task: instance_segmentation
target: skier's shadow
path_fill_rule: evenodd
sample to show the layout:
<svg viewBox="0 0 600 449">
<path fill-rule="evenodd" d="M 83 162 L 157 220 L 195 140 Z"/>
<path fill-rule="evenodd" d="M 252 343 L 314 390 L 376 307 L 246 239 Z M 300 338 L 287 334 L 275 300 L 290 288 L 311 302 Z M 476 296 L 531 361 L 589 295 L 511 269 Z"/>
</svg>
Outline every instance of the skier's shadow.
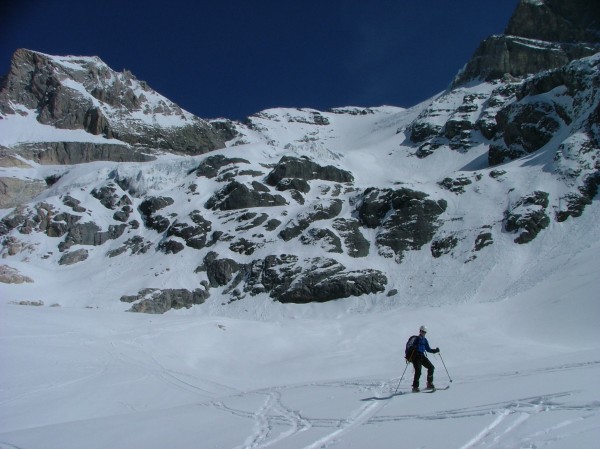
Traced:
<svg viewBox="0 0 600 449">
<path fill-rule="evenodd" d="M 395 393 L 388 396 L 379 397 L 375 396 L 367 398 L 361 399 L 361 401 L 375 401 L 373 400 L 379 401 L 388 400 L 396 396 L 404 395 L 406 393 L 402 392 L 397 392 L 399 393 Z"/>
</svg>

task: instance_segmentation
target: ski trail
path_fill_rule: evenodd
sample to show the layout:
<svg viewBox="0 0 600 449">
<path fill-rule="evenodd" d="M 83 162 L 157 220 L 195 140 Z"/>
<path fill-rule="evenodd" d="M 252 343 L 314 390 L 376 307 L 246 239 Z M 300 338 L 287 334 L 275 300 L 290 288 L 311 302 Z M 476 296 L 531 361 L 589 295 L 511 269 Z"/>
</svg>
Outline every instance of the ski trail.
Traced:
<svg viewBox="0 0 600 449">
<path fill-rule="evenodd" d="M 261 449 L 269 447 L 300 432 L 307 430 L 313 426 L 310 421 L 302 417 L 300 413 L 285 406 L 281 400 L 281 392 L 277 389 L 273 389 L 264 393 L 267 397 L 258 411 L 254 414 L 242 412 L 225 407 L 222 403 L 214 403 L 215 406 L 230 413 L 253 419 L 255 423 L 253 434 L 249 436 L 243 444 L 235 449 Z M 277 427 L 282 425 L 290 427 L 276 435 Z"/>
<path fill-rule="evenodd" d="M 509 411 L 505 411 L 499 415 L 492 423 L 487 426 L 468 442 L 464 445 L 458 449 L 469 449 L 474 447 L 482 441 L 486 437 L 497 427 L 500 425 L 509 414 Z"/>
<path fill-rule="evenodd" d="M 556 404 L 543 404 L 550 396 L 526 403 L 520 402 L 513 404 L 506 404 L 506 408 L 490 424 L 486 426 L 476 435 L 459 449 L 472 449 L 478 447 L 484 447 L 488 449 L 495 447 L 509 448 L 536 447 L 542 442 L 549 444 L 584 433 L 598 431 L 600 424 L 599 420 L 600 414 L 597 402 L 575 406 L 563 406 Z M 586 412 L 585 414 L 566 419 L 551 425 L 527 434 L 519 433 L 518 429 L 524 424 L 533 420 L 536 416 L 540 416 L 555 412 Z M 535 421 L 528 426 L 535 425 Z M 527 447 L 526 442 L 532 445 Z"/>
<path fill-rule="evenodd" d="M 333 432 L 319 439 L 313 443 L 303 448 L 304 449 L 318 449 L 326 447 L 334 442 L 342 435 L 361 423 L 366 422 L 371 415 L 378 409 L 380 408 L 380 404 L 373 402 L 362 407 L 353 415 L 349 418 L 342 421 L 341 427 Z"/>
<path fill-rule="evenodd" d="M 4 442 L 0 442 L 0 449 L 23 449 L 19 447 L 9 443 Z"/>
<path fill-rule="evenodd" d="M 358 409 L 346 419 L 343 419 L 338 429 L 302 448 L 303 449 L 319 449 L 324 448 L 334 443 L 343 435 L 350 431 L 357 426 L 359 426 L 364 423 L 368 422 L 371 417 L 380 410 L 386 407 L 389 404 L 389 400 L 382 403 L 379 401 L 375 401 L 366 404 Z M 375 395 L 381 395 L 383 391 L 390 390 L 390 383 L 383 381 L 375 391 Z"/>
</svg>

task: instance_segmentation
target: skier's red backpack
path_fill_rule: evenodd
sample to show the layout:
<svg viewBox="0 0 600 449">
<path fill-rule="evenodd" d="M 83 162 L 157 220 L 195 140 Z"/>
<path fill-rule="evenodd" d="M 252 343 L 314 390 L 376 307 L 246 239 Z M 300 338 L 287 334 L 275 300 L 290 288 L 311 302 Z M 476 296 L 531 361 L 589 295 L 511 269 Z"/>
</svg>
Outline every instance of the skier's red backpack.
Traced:
<svg viewBox="0 0 600 449">
<path fill-rule="evenodd" d="M 414 354 L 417 349 L 417 340 L 418 336 L 414 335 L 413 334 L 408 340 L 406 344 L 405 353 L 405 358 L 407 362 L 411 362 L 412 358 Z"/>
</svg>

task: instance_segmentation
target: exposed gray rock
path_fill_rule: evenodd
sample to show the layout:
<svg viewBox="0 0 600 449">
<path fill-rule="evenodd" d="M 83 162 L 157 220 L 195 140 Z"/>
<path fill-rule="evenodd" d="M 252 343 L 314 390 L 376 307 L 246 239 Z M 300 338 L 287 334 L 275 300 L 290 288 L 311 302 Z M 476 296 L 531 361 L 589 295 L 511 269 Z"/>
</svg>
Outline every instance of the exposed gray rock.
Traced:
<svg viewBox="0 0 600 449">
<path fill-rule="evenodd" d="M 88 257 L 88 251 L 85 249 L 79 249 L 74 251 L 66 253 L 62 255 L 58 262 L 60 266 L 61 265 L 72 265 L 79 262 L 86 260 Z"/>
<path fill-rule="evenodd" d="M 246 283 L 245 290 L 251 294 L 266 292 L 275 300 L 285 303 L 298 303 L 323 302 L 366 294 L 383 292 L 388 281 L 384 274 L 376 270 L 365 270 L 350 272 L 345 272 L 345 267 L 333 259 L 319 258 L 300 260 L 297 256 L 289 255 L 269 256 L 263 261 L 255 261 L 246 270 Z"/>
<path fill-rule="evenodd" d="M 34 198 L 47 188 L 47 186 L 45 182 L 37 180 L 32 181 L 24 180 L 18 178 L 6 177 L 0 177 L 0 209 L 6 209 L 15 207 L 25 203 Z"/>
<path fill-rule="evenodd" d="M 239 238 L 239 239 L 231 243 L 229 247 L 230 250 L 239 254 L 250 255 L 254 253 L 257 248 L 264 246 L 263 242 L 260 243 L 249 240 L 245 238 Z"/>
<path fill-rule="evenodd" d="M 550 223 L 550 219 L 545 212 L 549 204 L 548 193 L 540 191 L 535 191 L 530 195 L 522 197 L 509 208 L 505 213 L 504 225 L 507 232 L 520 232 L 518 237 L 513 241 L 520 244 L 527 243 L 534 239 L 540 231 L 546 228 Z"/>
<path fill-rule="evenodd" d="M 348 171 L 329 165 L 324 167 L 306 158 L 299 158 L 288 156 L 284 156 L 269 174 L 266 181 L 269 185 L 274 186 L 278 185 L 284 178 L 293 178 L 305 180 L 305 181 L 318 179 L 327 181 L 340 182 L 340 183 L 353 182 L 353 175 Z"/>
<path fill-rule="evenodd" d="M 288 223 L 284 229 L 278 234 L 284 241 L 288 241 L 298 236 L 314 222 L 320 220 L 332 219 L 338 216 L 342 209 L 343 201 L 339 199 L 330 199 L 321 201 L 312 205 L 311 209 L 304 211 Z"/>
<path fill-rule="evenodd" d="M 69 165 L 100 161 L 129 162 L 144 162 L 156 159 L 152 154 L 152 150 L 145 148 L 134 148 L 118 144 L 102 144 L 86 142 L 39 142 L 35 143 L 22 144 L 14 147 L 15 151 L 25 158 L 36 162 L 43 165 Z"/>
<path fill-rule="evenodd" d="M 446 210 L 447 204 L 445 200 L 435 201 L 427 198 L 428 194 L 404 188 L 396 190 L 369 188 L 356 200 L 357 205 L 356 210 L 361 224 L 370 228 L 380 228 L 377 235 L 376 239 L 381 255 L 388 257 L 395 255 L 397 260 L 401 261 L 405 251 L 419 249 L 431 241 L 440 224 L 438 217 Z"/>
<path fill-rule="evenodd" d="M 120 255 L 128 251 L 133 255 L 144 254 L 152 247 L 152 243 L 144 240 L 142 236 L 135 236 L 127 240 L 126 240 L 122 246 L 113 250 L 108 251 L 107 254 L 108 257 L 115 257 Z"/>
<path fill-rule="evenodd" d="M 211 287 L 226 286 L 233 278 L 234 274 L 240 270 L 240 265 L 232 259 L 218 259 L 216 252 L 209 252 L 204 259 L 204 263 L 202 269 L 206 271 L 209 283 Z"/>
<path fill-rule="evenodd" d="M 433 257 L 438 258 L 445 254 L 449 254 L 458 244 L 460 240 L 457 235 L 452 234 L 437 239 L 431 242 L 431 253 Z"/>
<path fill-rule="evenodd" d="M 109 225 L 108 231 L 101 231 L 101 228 L 93 222 L 88 222 L 84 223 L 75 223 L 69 226 L 68 225 L 67 235 L 64 241 L 59 244 L 59 250 L 64 251 L 77 244 L 82 245 L 89 245 L 98 246 L 103 244 L 109 240 L 115 239 L 121 236 L 125 230 L 126 226 L 125 224 L 115 225 Z"/>
<path fill-rule="evenodd" d="M 148 101 L 147 97 L 158 95 L 143 82 L 138 80 L 129 72 L 118 73 L 113 71 L 98 58 L 71 58 L 66 65 L 46 55 L 19 48 L 13 56 L 9 72 L 0 86 L 0 112 L 4 114 L 15 114 L 14 105 L 22 105 L 28 109 L 37 111 L 37 120 L 41 123 L 64 129 L 82 129 L 89 133 L 118 139 L 128 144 L 188 154 L 200 154 L 224 146 L 225 140 L 235 133 L 232 125 L 222 121 L 213 125 L 196 117 L 188 117 L 184 125 L 177 127 L 162 127 L 156 124 L 150 125 L 136 118 L 133 111 L 151 116 L 156 115 L 184 117 L 184 111 L 176 105 L 165 99 L 157 102 Z M 93 143 L 86 146 L 77 146 L 82 163 L 91 160 L 116 160 L 114 152 L 103 153 L 110 159 L 99 159 L 99 150 Z M 135 160 L 125 154 L 136 151 L 124 144 L 120 149 L 125 160 Z M 66 80 L 74 81 L 85 88 L 85 93 L 70 87 Z M 72 157 L 68 163 L 79 163 Z"/>
<path fill-rule="evenodd" d="M 508 75 L 517 77 L 563 66 L 571 61 L 592 55 L 600 50 L 600 6 L 595 2 L 584 0 L 548 0 L 536 2 L 528 0 L 521 0 L 510 21 L 504 35 L 490 37 L 482 42 L 469 62 L 453 82 L 454 87 L 471 80 L 479 78 L 490 81 Z"/>
<path fill-rule="evenodd" d="M 103 206 L 111 210 L 115 208 L 120 197 L 116 193 L 116 187 L 113 185 L 102 186 L 102 187 L 98 189 L 93 189 L 90 193 L 94 198 L 98 199 Z"/>
<path fill-rule="evenodd" d="M 34 281 L 30 277 L 26 276 L 21 273 L 16 269 L 7 265 L 0 265 L 0 283 L 11 284 L 33 283 Z"/>
<path fill-rule="evenodd" d="M 211 231 L 212 226 L 211 222 L 202 217 L 201 213 L 197 210 L 196 210 L 189 214 L 194 224 L 191 224 L 183 222 L 175 222 L 167 229 L 167 237 L 174 236 L 179 237 L 185 241 L 186 246 L 196 249 L 203 249 L 207 244 L 208 235 Z"/>
<path fill-rule="evenodd" d="M 600 4 L 583 0 L 548 0 L 534 2 L 521 0 L 506 29 L 505 34 L 525 37 L 527 38 L 546 41 L 575 43 L 584 42 L 589 43 L 600 42 Z"/>
<path fill-rule="evenodd" d="M 335 233 L 329 229 L 311 228 L 300 239 L 301 242 L 306 245 L 319 245 L 324 251 L 332 253 L 341 253 L 343 252 L 340 238 Z"/>
<path fill-rule="evenodd" d="M 133 312 L 155 314 L 162 314 L 171 309 L 189 308 L 195 305 L 202 304 L 209 296 L 209 292 L 205 289 L 199 288 L 192 291 L 184 289 L 145 289 L 140 291 L 138 295 L 126 296 L 120 298 L 121 302 L 134 303 L 128 311 Z"/>
<path fill-rule="evenodd" d="M 143 201 L 138 208 L 138 209 L 147 228 L 153 229 L 160 233 L 164 232 L 169 228 L 170 224 L 169 219 L 155 212 L 173 204 L 174 200 L 169 197 L 150 197 Z"/>
<path fill-rule="evenodd" d="M 80 206 L 81 203 L 82 202 L 74 198 L 69 195 L 66 195 L 66 196 L 62 198 L 63 204 L 68 207 L 69 207 L 75 212 L 82 213 L 87 211 L 84 207 Z"/>
<path fill-rule="evenodd" d="M 493 237 L 491 232 L 481 232 L 476 238 L 474 248 L 475 251 L 479 251 L 483 249 L 483 248 L 492 244 L 493 244 Z"/>
<path fill-rule="evenodd" d="M 243 292 L 252 296 L 265 292 L 276 301 L 299 303 L 322 302 L 366 294 L 383 292 L 388 281 L 384 274 L 376 270 L 363 270 L 348 272 L 343 265 L 333 259 L 321 258 L 302 259 L 294 255 L 268 256 L 264 259 L 258 259 L 246 265 L 241 265 L 230 259 L 218 259 L 214 252 L 205 257 L 204 264 L 195 271 L 207 271 L 211 287 L 227 286 L 226 293 L 231 293 L 237 300 L 242 294 L 239 288 L 243 288 Z"/>
<path fill-rule="evenodd" d="M 269 216 L 265 213 L 258 214 L 254 212 L 246 212 L 241 215 L 235 220 L 243 224 L 235 228 L 237 232 L 244 231 L 260 226 L 268 220 Z"/>
<path fill-rule="evenodd" d="M 214 155 L 210 156 L 203 160 L 195 171 L 197 176 L 203 176 L 209 178 L 213 178 L 220 174 L 219 173 L 222 167 L 238 164 L 251 164 L 248 160 L 240 158 L 228 158 L 222 155 Z"/>
<path fill-rule="evenodd" d="M 598 123 L 593 112 L 589 113 L 594 107 L 598 108 L 598 86 L 600 82 L 600 75 L 597 58 L 587 58 L 552 71 L 548 71 L 532 77 L 513 89 L 514 100 L 500 108 L 495 118 L 497 138 L 490 147 L 488 158 L 490 165 L 495 165 L 507 160 L 512 160 L 534 152 L 550 142 L 561 130 L 574 124 L 584 132 L 583 136 L 589 139 L 589 144 L 575 145 L 585 151 L 600 147 L 594 133 L 594 123 Z M 556 162 L 557 170 L 568 176 L 568 171 L 575 165 L 584 165 L 578 151 L 567 147 L 566 143 L 561 143 Z M 564 162 L 566 169 L 561 168 Z M 577 132 L 574 128 L 571 133 Z"/>
<path fill-rule="evenodd" d="M 172 239 L 168 239 L 163 241 L 158 245 L 158 249 L 166 254 L 176 254 L 184 250 L 185 246 L 180 242 Z"/>
<path fill-rule="evenodd" d="M 540 102 L 523 104 L 519 103 L 514 103 L 500 111 L 497 116 L 498 127 L 503 131 L 503 145 L 491 145 L 489 152 L 489 165 L 496 165 L 507 159 L 511 160 L 536 151 L 548 143 L 561 126 L 560 115 L 556 105 Z"/>
<path fill-rule="evenodd" d="M 264 226 L 267 231 L 272 231 L 278 228 L 282 223 L 280 220 L 274 219 L 269 219 L 265 225 L 266 226 Z"/>
<path fill-rule="evenodd" d="M 310 190 L 310 186 L 307 181 L 303 179 L 291 178 L 285 178 L 279 181 L 275 187 L 278 191 L 295 190 L 302 193 L 308 193 Z"/>
<path fill-rule="evenodd" d="M 464 187 L 472 184 L 472 181 L 468 178 L 464 176 L 459 177 L 454 179 L 449 177 L 444 179 L 438 183 L 440 186 L 454 193 L 464 193 L 465 191 Z"/>
<path fill-rule="evenodd" d="M 340 234 L 344 240 L 344 243 L 347 249 L 348 255 L 356 258 L 367 257 L 369 254 L 370 245 L 367 239 L 365 238 L 360 230 L 360 222 L 355 219 L 338 218 L 333 221 L 332 227 Z"/>
<path fill-rule="evenodd" d="M 280 195 L 274 195 L 262 190 L 250 189 L 248 186 L 237 181 L 232 181 L 226 186 L 214 194 L 204 206 L 209 209 L 226 211 L 227 210 L 233 210 L 257 207 L 268 207 L 281 206 L 287 204 L 285 198 Z"/>
<path fill-rule="evenodd" d="M 593 200 L 597 195 L 600 184 L 600 164 L 597 164 L 596 168 L 596 172 L 589 175 L 584 178 L 583 185 L 578 188 L 579 193 L 572 193 L 565 195 L 562 199 L 562 204 L 564 204 L 564 208 L 557 212 L 556 218 L 560 222 L 564 221 L 569 217 L 578 217 L 582 215 L 586 206 L 591 204 Z"/>
<path fill-rule="evenodd" d="M 429 116 L 427 109 L 411 124 L 409 128 L 410 138 L 412 142 L 416 143 L 420 143 L 425 141 L 433 137 L 438 135 L 442 129 L 441 125 L 433 123 L 428 120 Z"/>
<path fill-rule="evenodd" d="M 31 168 L 31 166 L 25 162 L 14 155 L 14 152 L 5 147 L 0 144 L 0 167 L 28 168 Z"/>
<path fill-rule="evenodd" d="M 34 251 L 36 245 L 26 242 L 15 237 L 10 235 L 6 236 L 6 235 L 0 238 L 0 255 L 4 258 L 8 256 L 13 256 L 25 251 L 32 252 Z M 1 228 L 1 222 L 0 225 Z"/>
</svg>

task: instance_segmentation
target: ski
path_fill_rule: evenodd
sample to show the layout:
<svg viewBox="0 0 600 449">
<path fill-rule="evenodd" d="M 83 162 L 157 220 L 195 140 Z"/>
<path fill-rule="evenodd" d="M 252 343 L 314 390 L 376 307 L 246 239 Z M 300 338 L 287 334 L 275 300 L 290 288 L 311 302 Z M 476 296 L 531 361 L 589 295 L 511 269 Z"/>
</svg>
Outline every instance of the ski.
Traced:
<svg viewBox="0 0 600 449">
<path fill-rule="evenodd" d="M 433 393 L 437 391 L 439 391 L 446 390 L 450 388 L 450 385 L 446 385 L 448 386 L 438 388 L 438 387 L 431 389 L 426 389 L 419 392 L 421 393 Z"/>
<path fill-rule="evenodd" d="M 446 390 L 450 388 L 450 385 L 446 385 L 448 386 L 438 388 L 438 387 L 431 389 L 432 388 L 427 389 L 427 388 L 416 392 L 412 391 L 410 392 L 413 393 L 433 393 L 436 391 Z"/>
</svg>

